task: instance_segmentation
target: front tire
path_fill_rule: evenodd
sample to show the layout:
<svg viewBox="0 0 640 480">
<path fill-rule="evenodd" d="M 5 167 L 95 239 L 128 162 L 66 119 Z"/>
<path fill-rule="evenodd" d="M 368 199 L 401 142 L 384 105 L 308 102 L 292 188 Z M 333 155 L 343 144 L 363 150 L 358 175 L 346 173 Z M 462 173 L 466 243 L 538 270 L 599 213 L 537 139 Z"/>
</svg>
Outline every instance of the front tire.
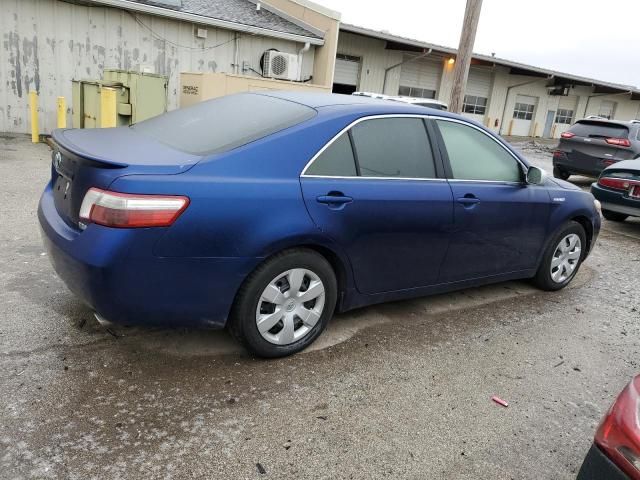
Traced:
<svg viewBox="0 0 640 480">
<path fill-rule="evenodd" d="M 617 222 L 621 222 L 625 221 L 628 217 L 628 215 L 603 209 L 602 212 L 603 217 L 608 220 Z"/>
<path fill-rule="evenodd" d="M 554 167 L 553 170 L 553 175 L 554 177 L 559 179 L 566 180 L 572 175 L 568 172 L 559 168 L 560 167 Z"/>
<path fill-rule="evenodd" d="M 586 254 L 587 243 L 585 230 L 580 224 L 574 221 L 570 221 L 555 235 L 547 247 L 533 282 L 539 289 L 550 291 L 559 290 L 567 286 L 576 275 Z"/>
<path fill-rule="evenodd" d="M 310 249 L 297 248 L 284 251 L 268 259 L 248 277 L 238 292 L 229 320 L 228 328 L 232 335 L 251 353 L 261 357 L 272 358 L 287 356 L 299 352 L 315 341 L 325 328 L 334 311 L 337 297 L 337 284 L 335 274 L 329 262 L 320 254 Z"/>
</svg>

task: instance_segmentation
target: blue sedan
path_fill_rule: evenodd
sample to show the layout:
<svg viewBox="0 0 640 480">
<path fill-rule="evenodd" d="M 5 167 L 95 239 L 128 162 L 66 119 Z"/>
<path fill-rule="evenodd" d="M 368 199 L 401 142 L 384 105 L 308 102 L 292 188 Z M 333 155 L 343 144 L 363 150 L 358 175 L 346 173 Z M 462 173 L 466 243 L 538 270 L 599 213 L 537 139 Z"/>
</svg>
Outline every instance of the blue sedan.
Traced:
<svg viewBox="0 0 640 480">
<path fill-rule="evenodd" d="M 119 323 L 227 328 L 254 354 L 266 357 L 284 356 L 304 349 L 320 335 L 334 313 L 381 302 L 416 297 L 513 279 L 529 278 L 543 290 L 560 290 L 570 282 L 593 247 L 601 225 L 598 204 L 591 195 L 566 182 L 546 177 L 501 139 L 471 120 L 442 111 L 355 96 L 267 92 L 232 95 L 197 104 L 121 129 L 55 131 L 51 177 L 37 210 L 44 240 L 55 270 L 69 288 L 102 318 Z"/>
</svg>

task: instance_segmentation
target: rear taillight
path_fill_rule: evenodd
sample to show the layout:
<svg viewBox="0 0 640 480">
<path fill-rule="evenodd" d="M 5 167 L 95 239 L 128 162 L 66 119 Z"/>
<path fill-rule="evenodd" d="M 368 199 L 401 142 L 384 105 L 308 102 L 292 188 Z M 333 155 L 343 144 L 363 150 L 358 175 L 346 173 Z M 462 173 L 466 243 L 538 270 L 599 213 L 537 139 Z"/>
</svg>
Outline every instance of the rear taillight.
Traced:
<svg viewBox="0 0 640 480">
<path fill-rule="evenodd" d="M 628 180 L 624 179 L 609 177 L 602 177 L 598 179 L 598 184 L 605 187 L 620 190 L 628 190 L 633 182 Z"/>
<path fill-rule="evenodd" d="M 553 158 L 558 159 L 564 158 L 566 156 L 565 152 L 564 152 L 560 150 L 555 150 L 553 153 Z"/>
<path fill-rule="evenodd" d="M 83 200 L 80 211 L 80 226 L 84 228 L 89 223 L 99 224 L 104 226 L 122 228 L 161 227 L 171 226 L 189 204 L 189 197 L 182 196 L 131 194 L 107 191 L 96 188 L 90 188 L 87 192 Z"/>
<path fill-rule="evenodd" d="M 572 138 L 576 135 L 575 134 L 571 132 L 564 132 L 561 134 L 561 138 L 568 138 L 566 139 Z"/>
<path fill-rule="evenodd" d="M 633 480 L 640 480 L 640 434 L 639 413 L 640 405 L 640 376 L 637 376 L 624 390 L 610 409 L 597 431 L 594 441 L 599 448 Z"/>
<path fill-rule="evenodd" d="M 630 139 L 622 138 L 607 138 L 605 139 L 606 143 L 617 146 L 628 147 L 632 146 L 629 140 Z"/>
</svg>

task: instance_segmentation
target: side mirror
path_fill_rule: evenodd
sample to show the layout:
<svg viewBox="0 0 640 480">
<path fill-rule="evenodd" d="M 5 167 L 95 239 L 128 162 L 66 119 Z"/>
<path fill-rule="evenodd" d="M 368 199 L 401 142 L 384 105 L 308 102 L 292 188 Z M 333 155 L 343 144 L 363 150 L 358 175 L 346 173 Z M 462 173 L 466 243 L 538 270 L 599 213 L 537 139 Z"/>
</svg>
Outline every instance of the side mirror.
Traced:
<svg viewBox="0 0 640 480">
<path fill-rule="evenodd" d="M 544 170 L 534 166 L 530 166 L 526 174 L 526 184 L 537 185 L 542 184 L 545 176 Z"/>
</svg>

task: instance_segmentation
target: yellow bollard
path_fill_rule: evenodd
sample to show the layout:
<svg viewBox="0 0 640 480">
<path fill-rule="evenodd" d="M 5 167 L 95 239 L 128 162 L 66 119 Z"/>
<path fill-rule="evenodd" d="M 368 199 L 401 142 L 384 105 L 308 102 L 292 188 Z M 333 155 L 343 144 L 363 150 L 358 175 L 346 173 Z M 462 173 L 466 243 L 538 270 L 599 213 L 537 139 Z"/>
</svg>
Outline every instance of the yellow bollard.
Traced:
<svg viewBox="0 0 640 480">
<path fill-rule="evenodd" d="M 61 96 L 57 98 L 57 128 L 67 128 L 66 106 L 66 102 L 65 97 Z"/>
<path fill-rule="evenodd" d="M 114 89 L 102 87 L 100 94 L 100 128 L 109 128 L 116 127 L 117 115 L 117 104 L 116 92 Z"/>
<path fill-rule="evenodd" d="M 31 125 L 32 143 L 39 143 L 39 133 L 38 110 L 38 95 L 36 91 L 32 90 L 29 93 L 29 99 L 31 115 Z"/>
</svg>

